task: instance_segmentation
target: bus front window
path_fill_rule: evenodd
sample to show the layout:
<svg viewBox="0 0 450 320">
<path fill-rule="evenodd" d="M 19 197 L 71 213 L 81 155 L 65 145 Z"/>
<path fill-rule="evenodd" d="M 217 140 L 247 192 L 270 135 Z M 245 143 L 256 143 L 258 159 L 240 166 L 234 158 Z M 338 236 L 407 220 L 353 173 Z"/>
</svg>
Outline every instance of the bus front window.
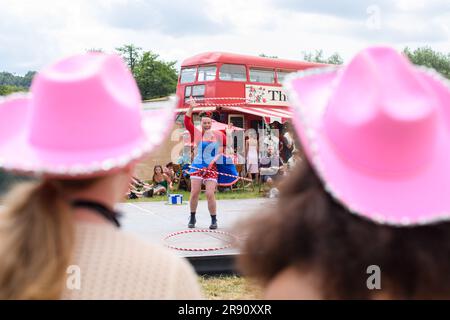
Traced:
<svg viewBox="0 0 450 320">
<path fill-rule="evenodd" d="M 246 81 L 246 70 L 245 66 L 241 65 L 225 64 L 223 64 L 220 69 L 219 76 L 220 80 L 233 81 Z"/>
<path fill-rule="evenodd" d="M 216 66 L 204 66 L 198 68 L 198 81 L 211 81 L 215 80 L 216 76 L 216 70 L 217 70 Z"/>
<path fill-rule="evenodd" d="M 195 81 L 196 73 L 196 68 L 185 68 L 181 70 L 180 84 L 181 83 L 191 83 Z"/>
</svg>

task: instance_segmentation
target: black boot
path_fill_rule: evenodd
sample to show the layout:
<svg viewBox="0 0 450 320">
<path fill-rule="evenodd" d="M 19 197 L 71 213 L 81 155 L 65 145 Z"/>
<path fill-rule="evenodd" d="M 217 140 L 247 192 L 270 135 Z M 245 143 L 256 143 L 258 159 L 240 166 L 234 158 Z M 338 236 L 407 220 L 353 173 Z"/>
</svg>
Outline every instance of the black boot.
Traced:
<svg viewBox="0 0 450 320">
<path fill-rule="evenodd" d="M 209 228 L 212 229 L 216 229 L 218 228 L 217 223 L 217 219 L 216 215 L 211 215 L 211 224 Z"/>
<path fill-rule="evenodd" d="M 196 221 L 195 214 L 196 213 L 191 213 L 190 219 L 188 224 L 188 228 L 195 228 Z"/>
</svg>

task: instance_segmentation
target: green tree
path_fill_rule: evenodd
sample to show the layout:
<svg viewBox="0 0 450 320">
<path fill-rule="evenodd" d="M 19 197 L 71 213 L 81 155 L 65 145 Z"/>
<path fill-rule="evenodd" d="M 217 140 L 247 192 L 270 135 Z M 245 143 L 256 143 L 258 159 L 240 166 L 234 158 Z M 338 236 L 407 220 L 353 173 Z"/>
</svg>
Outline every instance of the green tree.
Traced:
<svg viewBox="0 0 450 320">
<path fill-rule="evenodd" d="M 178 75 L 175 67 L 176 61 L 169 62 L 159 61 L 159 55 L 149 51 L 143 53 L 141 58 L 136 65 L 134 71 L 134 75 L 142 96 L 144 100 L 166 96 L 175 92 L 178 79 Z"/>
<path fill-rule="evenodd" d="M 11 94 L 17 92 L 26 92 L 27 90 L 27 88 L 23 87 L 8 85 L 0 85 L 0 96 L 3 96 Z"/>
<path fill-rule="evenodd" d="M 340 65 L 344 62 L 342 58 L 339 54 L 335 52 L 327 59 L 327 63 L 330 64 Z"/>
<path fill-rule="evenodd" d="M 446 54 L 432 50 L 430 47 L 420 47 L 413 51 L 407 47 L 406 47 L 403 52 L 409 58 L 411 62 L 417 65 L 420 65 L 435 69 L 438 72 L 448 79 L 450 79 L 450 53 Z"/>
<path fill-rule="evenodd" d="M 319 63 L 332 64 L 338 65 L 343 64 L 343 60 L 341 56 L 336 52 L 327 58 L 325 57 L 324 56 L 323 50 L 315 50 L 315 52 L 309 52 L 303 51 L 302 54 L 302 59 L 306 61 Z"/>
<path fill-rule="evenodd" d="M 142 48 L 134 46 L 133 44 L 130 44 L 126 45 L 121 46 L 123 47 L 116 48 L 116 51 L 121 55 L 128 65 L 129 68 L 134 75 L 136 65 L 137 65 L 140 60 L 141 60 L 142 56 L 141 51 L 142 53 Z"/>
<path fill-rule="evenodd" d="M 270 58 L 277 59 L 278 57 L 279 56 L 275 56 L 267 55 L 263 53 L 259 54 L 260 57 Z"/>
<path fill-rule="evenodd" d="M 178 79 L 178 74 L 175 68 L 176 61 L 168 62 L 161 61 L 158 54 L 148 51 L 142 52 L 142 48 L 137 47 L 132 44 L 128 44 L 115 49 L 124 59 L 128 65 L 138 85 L 143 100 L 167 96 L 175 92 Z"/>
<path fill-rule="evenodd" d="M 8 72 L 0 72 L 0 85 L 9 85 L 16 86 L 20 84 L 20 79 L 14 75 Z"/>
<path fill-rule="evenodd" d="M 22 86 L 28 88 L 30 87 L 33 79 L 37 72 L 35 71 L 28 71 L 25 75 L 22 80 Z"/>
<path fill-rule="evenodd" d="M 36 73 L 35 71 L 29 71 L 24 75 L 26 76 L 20 76 L 7 72 L 0 72 L 0 86 L 6 86 L 21 87 L 26 89 L 30 87 L 32 80 Z"/>
</svg>

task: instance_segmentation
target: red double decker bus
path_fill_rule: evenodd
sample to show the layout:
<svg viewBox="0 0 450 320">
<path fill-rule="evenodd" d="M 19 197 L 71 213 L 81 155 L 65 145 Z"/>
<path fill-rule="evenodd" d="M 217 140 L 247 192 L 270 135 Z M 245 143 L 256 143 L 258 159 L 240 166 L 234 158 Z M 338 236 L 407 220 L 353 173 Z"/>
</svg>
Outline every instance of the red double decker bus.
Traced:
<svg viewBox="0 0 450 320">
<path fill-rule="evenodd" d="M 325 65 L 314 63 L 279 59 L 218 52 L 209 52 L 190 57 L 182 62 L 180 74 L 177 87 L 178 109 L 180 117 L 188 108 L 187 101 L 191 95 L 201 104 L 194 111 L 194 121 L 196 121 L 195 113 L 203 110 L 216 111 L 215 116 L 222 124 L 231 122 L 236 126 L 245 129 L 253 128 L 257 130 L 265 125 L 276 121 L 283 123 L 291 118 L 292 114 L 288 106 L 287 96 L 282 87 L 282 82 L 288 73 L 313 67 L 320 67 Z"/>
</svg>

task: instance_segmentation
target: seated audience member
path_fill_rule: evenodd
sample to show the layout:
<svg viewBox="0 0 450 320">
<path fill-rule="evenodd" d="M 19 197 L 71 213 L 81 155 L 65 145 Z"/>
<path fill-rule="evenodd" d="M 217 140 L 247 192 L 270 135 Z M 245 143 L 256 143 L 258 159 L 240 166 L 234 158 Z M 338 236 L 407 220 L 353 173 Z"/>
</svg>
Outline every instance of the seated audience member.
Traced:
<svg viewBox="0 0 450 320">
<path fill-rule="evenodd" d="M 259 167 L 260 174 L 262 183 L 266 183 L 271 189 L 273 187 L 275 182 L 283 173 L 283 166 L 284 164 L 282 160 L 279 156 L 275 154 L 275 148 L 270 145 L 267 148 L 267 155 L 260 158 Z"/>
<path fill-rule="evenodd" d="M 265 289 L 265 297 L 271 299 L 450 299 L 450 177 L 450 112 L 450 90 L 445 80 L 434 72 L 415 67 L 407 58 L 393 49 L 384 47 L 375 47 L 362 50 L 347 66 L 340 68 L 329 68 L 300 75 L 287 83 L 287 90 L 293 106 L 301 117 L 294 122 L 306 156 L 296 167 L 291 177 L 282 188 L 278 205 L 241 226 L 248 237 L 242 249 L 246 254 L 240 257 L 240 269 L 243 274 L 259 280 Z"/>
<path fill-rule="evenodd" d="M 135 186 L 138 187 L 143 187 L 145 183 L 136 177 L 134 175 L 131 179 L 131 183 Z"/>
<path fill-rule="evenodd" d="M 177 161 L 177 165 L 178 164 L 182 166 L 186 164 L 190 165 L 192 162 L 192 151 L 193 147 L 190 145 L 185 145 L 180 151 Z"/>
<path fill-rule="evenodd" d="M 152 188 L 140 190 L 138 190 L 132 186 L 131 185 L 126 195 L 128 199 L 146 198 L 153 197 L 154 191 L 154 189 Z"/>
<path fill-rule="evenodd" d="M 135 188 L 147 190 L 151 189 L 152 187 L 151 185 L 137 178 L 138 177 L 133 176 L 131 182 L 131 183 Z"/>
<path fill-rule="evenodd" d="M 164 174 L 163 169 L 161 165 L 158 165 L 154 167 L 154 173 L 152 178 L 153 186 L 153 195 L 164 195 L 169 190 L 173 190 L 173 186 L 172 181 L 169 176 L 165 173 Z"/>
<path fill-rule="evenodd" d="M 129 199 L 137 199 L 141 197 L 142 195 L 140 194 L 141 192 L 137 190 L 130 186 L 126 194 L 126 198 Z"/>
<path fill-rule="evenodd" d="M 178 163 L 181 167 L 181 171 L 179 184 L 179 188 L 188 191 L 190 190 L 190 176 L 188 171 L 189 171 L 193 157 L 193 146 L 189 145 L 183 148 L 180 152 L 180 156 L 178 159 Z"/>
<path fill-rule="evenodd" d="M 176 172 L 174 171 L 174 167 L 172 162 L 168 162 L 170 163 L 167 163 L 164 169 L 164 173 L 168 176 L 173 183 L 176 183 L 177 181 Z"/>
<path fill-rule="evenodd" d="M 300 155 L 300 151 L 296 149 L 292 152 L 292 156 L 288 159 L 287 163 L 287 167 L 288 171 L 292 171 L 296 165 L 302 161 L 302 159 Z"/>
<path fill-rule="evenodd" d="M 283 153 L 283 145 L 280 127 L 280 125 L 278 121 L 274 121 L 276 122 L 271 123 L 267 129 L 266 132 L 265 136 L 263 140 L 263 145 L 264 149 L 266 149 L 270 146 L 272 146 L 276 151 L 277 149 L 277 154 L 279 155 Z"/>
<path fill-rule="evenodd" d="M 126 194 L 127 198 L 130 199 L 134 199 L 144 197 L 153 197 L 154 190 L 152 185 L 149 184 L 133 176 L 131 179 L 131 181 L 128 192 Z"/>
<path fill-rule="evenodd" d="M 286 122 L 283 126 L 283 130 L 281 138 L 281 142 L 282 148 L 280 151 L 280 154 L 284 162 L 287 162 L 292 156 L 292 154 L 295 149 L 295 144 L 294 135 L 292 131 L 292 126 L 290 123 Z"/>
</svg>

